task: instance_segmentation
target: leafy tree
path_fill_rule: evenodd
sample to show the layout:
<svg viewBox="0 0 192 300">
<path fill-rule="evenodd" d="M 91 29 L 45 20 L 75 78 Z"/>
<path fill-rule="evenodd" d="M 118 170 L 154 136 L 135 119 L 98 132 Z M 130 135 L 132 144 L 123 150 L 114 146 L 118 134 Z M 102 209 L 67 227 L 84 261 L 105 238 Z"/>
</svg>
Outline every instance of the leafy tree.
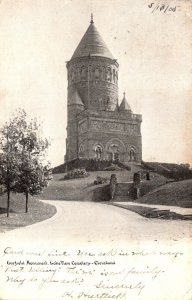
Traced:
<svg viewBox="0 0 192 300">
<path fill-rule="evenodd" d="M 25 210 L 27 214 L 28 210 L 28 200 L 29 194 L 31 195 L 35 195 L 40 194 L 43 190 L 48 184 L 49 180 L 53 177 L 51 177 L 51 172 L 49 169 L 49 163 L 45 166 L 35 154 L 35 157 L 30 157 L 30 153 L 23 153 L 19 170 L 19 179 L 17 184 L 16 185 L 15 191 L 19 192 L 20 193 L 24 193 L 26 197 L 26 206 Z"/>
<path fill-rule="evenodd" d="M 50 165 L 46 158 L 46 151 L 49 145 L 48 139 L 42 137 L 41 126 L 36 119 L 28 119 L 26 112 L 23 110 L 19 110 L 14 118 L 9 122 L 11 123 L 5 125 L 6 128 L 12 124 L 10 141 L 14 150 L 15 151 L 11 152 L 12 156 L 9 155 L 11 164 L 11 168 L 8 168 L 8 164 L 7 161 L 4 161 L 4 167 L 9 169 L 14 170 L 12 177 L 11 186 L 8 190 L 20 193 L 24 193 L 26 197 L 26 206 L 25 211 L 28 212 L 28 202 L 29 194 L 33 195 L 41 193 L 46 186 L 51 178 Z M 6 185 L 5 184 L 5 176 L 4 172 L 1 177 L 2 177 L 2 184 Z M 6 156 L 4 148 L 2 148 L 3 154 L 1 155 Z M 12 165 L 14 168 L 12 169 Z M 10 197 L 10 191 L 9 194 Z"/>
<path fill-rule="evenodd" d="M 9 216 L 10 210 L 10 194 L 12 190 L 13 192 L 15 188 L 17 183 L 18 177 L 18 141 L 20 137 L 20 133 L 16 125 L 17 123 L 17 117 L 14 117 L 9 123 L 7 122 L 0 130 L 0 185 L 3 186 L 4 190 L 7 194 L 7 217 Z"/>
</svg>

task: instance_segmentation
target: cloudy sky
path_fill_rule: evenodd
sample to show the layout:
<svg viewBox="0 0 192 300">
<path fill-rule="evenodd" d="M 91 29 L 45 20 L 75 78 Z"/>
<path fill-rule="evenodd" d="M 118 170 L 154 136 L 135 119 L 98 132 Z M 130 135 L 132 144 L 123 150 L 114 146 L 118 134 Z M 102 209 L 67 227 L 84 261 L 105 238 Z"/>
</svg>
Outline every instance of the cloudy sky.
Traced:
<svg viewBox="0 0 192 300">
<path fill-rule="evenodd" d="M 93 12 L 95 25 L 115 58 L 117 58 L 120 65 L 119 76 L 119 99 L 121 100 L 125 90 L 127 99 L 134 113 L 143 114 L 142 134 L 143 138 L 143 159 L 147 161 L 186 162 L 192 163 L 192 68 L 192 28 L 191 1 L 165 1 L 169 6 L 167 11 L 155 9 L 156 5 L 163 2 L 154 0 L 151 8 L 151 1 L 139 0 L 21 0 L 0 0 L 0 125 L 8 119 L 16 109 L 20 107 L 25 109 L 29 115 L 36 116 L 43 122 L 45 134 L 53 141 L 48 156 L 54 166 L 62 163 L 65 152 L 65 144 L 67 117 L 66 113 L 67 103 L 67 80 L 66 63 L 71 57 L 82 36 L 89 25 L 91 12 Z M 171 7 L 174 11 L 169 11 Z"/>
</svg>

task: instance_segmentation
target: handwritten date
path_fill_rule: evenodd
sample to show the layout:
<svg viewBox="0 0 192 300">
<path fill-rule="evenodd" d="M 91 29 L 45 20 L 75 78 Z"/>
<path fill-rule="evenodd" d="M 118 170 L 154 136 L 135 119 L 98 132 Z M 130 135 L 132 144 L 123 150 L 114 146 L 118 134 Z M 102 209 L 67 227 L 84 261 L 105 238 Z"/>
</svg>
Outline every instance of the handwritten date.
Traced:
<svg viewBox="0 0 192 300">
<path fill-rule="evenodd" d="M 176 11 L 178 7 L 179 6 L 171 6 L 169 5 L 164 3 L 160 4 L 159 3 L 151 2 L 148 6 L 151 10 L 152 14 L 153 13 L 157 11 L 159 11 L 165 13 L 176 12 Z"/>
</svg>

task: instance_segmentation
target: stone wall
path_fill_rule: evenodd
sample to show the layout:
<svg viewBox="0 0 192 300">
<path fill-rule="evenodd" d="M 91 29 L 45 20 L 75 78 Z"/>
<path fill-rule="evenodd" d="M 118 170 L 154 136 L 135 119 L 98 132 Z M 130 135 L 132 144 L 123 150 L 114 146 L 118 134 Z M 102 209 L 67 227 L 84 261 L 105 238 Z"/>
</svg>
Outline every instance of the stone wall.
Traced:
<svg viewBox="0 0 192 300">
<path fill-rule="evenodd" d="M 131 158 L 136 162 L 140 163 L 142 159 L 142 150 L 141 137 L 140 130 L 138 131 L 140 124 L 137 125 L 137 131 L 122 130 L 121 126 L 126 129 L 128 125 L 132 128 L 132 124 L 128 124 L 124 121 L 118 119 L 120 126 L 119 128 L 115 126 L 113 127 L 107 126 L 104 128 L 104 124 L 110 124 L 110 121 L 103 120 L 103 124 L 101 120 L 89 120 L 86 119 L 82 120 L 78 126 L 79 130 L 79 153 L 80 157 L 95 158 L 99 158 L 109 160 L 117 158 L 123 162 L 128 162 L 131 160 L 130 153 L 132 150 L 132 154 L 136 156 Z M 97 147 L 100 152 L 101 157 L 97 157 Z M 118 154 L 114 157 L 112 156 L 113 152 Z M 95 124 L 90 126 L 87 124 Z M 101 126 L 99 122 L 101 122 Z M 94 125 L 97 124 L 97 126 Z"/>
</svg>

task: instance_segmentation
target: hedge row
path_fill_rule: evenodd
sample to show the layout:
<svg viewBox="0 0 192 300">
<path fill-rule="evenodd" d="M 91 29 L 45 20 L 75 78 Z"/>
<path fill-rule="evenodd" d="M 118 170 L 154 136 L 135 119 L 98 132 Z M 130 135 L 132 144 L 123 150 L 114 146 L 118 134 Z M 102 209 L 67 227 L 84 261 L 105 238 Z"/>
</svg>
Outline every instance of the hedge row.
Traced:
<svg viewBox="0 0 192 300">
<path fill-rule="evenodd" d="M 192 177 L 192 170 L 188 164 L 181 164 L 167 163 L 149 162 L 142 162 L 142 167 L 149 170 L 153 171 L 167 178 L 176 180 L 177 182 L 178 180 L 191 179 Z"/>
<path fill-rule="evenodd" d="M 54 174 L 61 173 L 65 173 L 71 170 L 76 169 L 80 169 L 84 168 L 87 171 L 100 171 L 104 170 L 109 167 L 113 164 L 115 164 L 122 168 L 129 170 L 131 170 L 131 168 L 118 161 L 111 161 L 105 160 L 87 159 L 76 159 L 74 160 L 73 160 L 68 163 L 63 164 L 58 166 L 54 168 L 53 169 L 52 173 Z"/>
</svg>

